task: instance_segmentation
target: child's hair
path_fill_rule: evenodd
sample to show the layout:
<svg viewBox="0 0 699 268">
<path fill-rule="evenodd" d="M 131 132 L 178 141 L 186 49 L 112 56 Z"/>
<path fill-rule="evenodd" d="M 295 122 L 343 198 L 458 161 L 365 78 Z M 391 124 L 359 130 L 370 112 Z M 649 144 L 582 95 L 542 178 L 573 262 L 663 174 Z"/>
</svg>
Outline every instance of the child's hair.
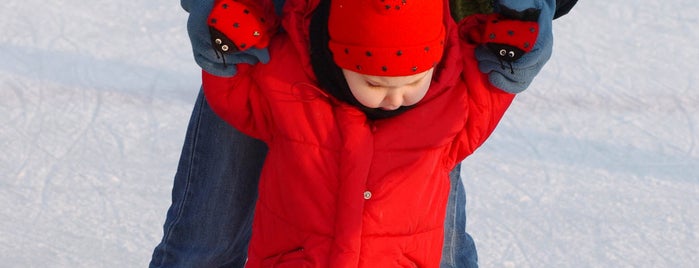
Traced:
<svg viewBox="0 0 699 268">
<path fill-rule="evenodd" d="M 322 0 L 315 10 L 309 26 L 310 44 L 310 55 L 312 67 L 320 88 L 327 93 L 340 100 L 359 108 L 366 114 L 369 119 L 381 119 L 399 115 L 413 107 L 411 106 L 404 106 L 394 110 L 384 110 L 376 108 L 370 108 L 363 105 L 355 98 L 351 92 L 341 69 L 334 61 L 329 46 L 330 36 L 329 38 L 328 24 L 331 0 Z"/>
</svg>

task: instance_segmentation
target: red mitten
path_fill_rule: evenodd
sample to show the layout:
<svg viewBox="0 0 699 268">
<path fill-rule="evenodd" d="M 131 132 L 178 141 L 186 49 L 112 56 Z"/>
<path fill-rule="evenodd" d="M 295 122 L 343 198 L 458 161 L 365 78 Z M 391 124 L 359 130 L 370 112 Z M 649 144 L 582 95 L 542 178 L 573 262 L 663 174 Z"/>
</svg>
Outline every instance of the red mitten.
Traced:
<svg viewBox="0 0 699 268">
<path fill-rule="evenodd" d="M 254 6 L 241 3 L 237 0 L 216 0 L 213 8 L 208 18 L 208 24 L 211 35 L 211 41 L 214 48 L 217 52 L 224 54 L 239 51 L 243 51 L 252 47 L 260 48 L 264 48 L 268 46 L 270 39 L 276 28 L 273 15 L 268 15 L 263 11 Z"/>
<path fill-rule="evenodd" d="M 500 61 L 511 63 L 519 59 L 526 53 L 532 50 L 536 42 L 539 31 L 539 26 L 537 22 L 541 10 L 533 9 L 524 10 L 520 12 L 501 7 L 501 13 L 490 14 L 485 17 L 482 25 L 471 30 L 468 34 L 469 39 L 473 42 L 485 45 L 489 50 L 497 56 Z"/>
</svg>

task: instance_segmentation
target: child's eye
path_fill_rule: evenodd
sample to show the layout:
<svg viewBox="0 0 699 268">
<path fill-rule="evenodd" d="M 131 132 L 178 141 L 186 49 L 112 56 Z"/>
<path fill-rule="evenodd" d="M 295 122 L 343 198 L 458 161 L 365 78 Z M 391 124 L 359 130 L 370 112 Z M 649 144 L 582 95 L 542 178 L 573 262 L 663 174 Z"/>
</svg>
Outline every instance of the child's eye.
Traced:
<svg viewBox="0 0 699 268">
<path fill-rule="evenodd" d="M 380 85 L 372 83 L 372 82 L 367 81 L 367 86 L 374 88 L 377 88 L 382 87 Z"/>
</svg>

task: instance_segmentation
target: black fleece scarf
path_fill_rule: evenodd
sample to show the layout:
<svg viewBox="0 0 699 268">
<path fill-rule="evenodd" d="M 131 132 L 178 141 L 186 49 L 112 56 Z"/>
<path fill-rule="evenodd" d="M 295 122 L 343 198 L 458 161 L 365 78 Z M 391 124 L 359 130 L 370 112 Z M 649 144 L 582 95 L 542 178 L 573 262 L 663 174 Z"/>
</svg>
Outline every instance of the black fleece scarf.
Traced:
<svg viewBox="0 0 699 268">
<path fill-rule="evenodd" d="M 324 0 L 319 3 L 314 13 L 310 23 L 309 33 L 310 37 L 310 55 L 312 68 L 322 90 L 340 100 L 350 104 L 359 108 L 366 114 L 369 119 L 374 120 L 387 118 L 398 115 L 412 108 L 414 106 L 403 106 L 398 109 L 389 111 L 376 108 L 370 108 L 363 105 L 353 96 L 340 67 L 335 64 L 333 60 L 332 54 L 328 47 L 329 39 L 328 22 L 330 7 L 330 0 Z"/>
</svg>

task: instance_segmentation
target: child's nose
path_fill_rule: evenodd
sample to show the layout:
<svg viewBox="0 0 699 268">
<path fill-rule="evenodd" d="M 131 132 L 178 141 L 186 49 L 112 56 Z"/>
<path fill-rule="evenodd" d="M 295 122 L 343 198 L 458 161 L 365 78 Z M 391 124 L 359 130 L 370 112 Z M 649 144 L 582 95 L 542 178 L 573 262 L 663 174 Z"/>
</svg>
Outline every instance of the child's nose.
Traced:
<svg viewBox="0 0 699 268">
<path fill-rule="evenodd" d="M 382 108 L 386 110 L 395 110 L 401 107 L 403 103 L 403 98 L 402 94 L 388 94 L 384 99 L 383 103 L 382 104 Z"/>
</svg>

